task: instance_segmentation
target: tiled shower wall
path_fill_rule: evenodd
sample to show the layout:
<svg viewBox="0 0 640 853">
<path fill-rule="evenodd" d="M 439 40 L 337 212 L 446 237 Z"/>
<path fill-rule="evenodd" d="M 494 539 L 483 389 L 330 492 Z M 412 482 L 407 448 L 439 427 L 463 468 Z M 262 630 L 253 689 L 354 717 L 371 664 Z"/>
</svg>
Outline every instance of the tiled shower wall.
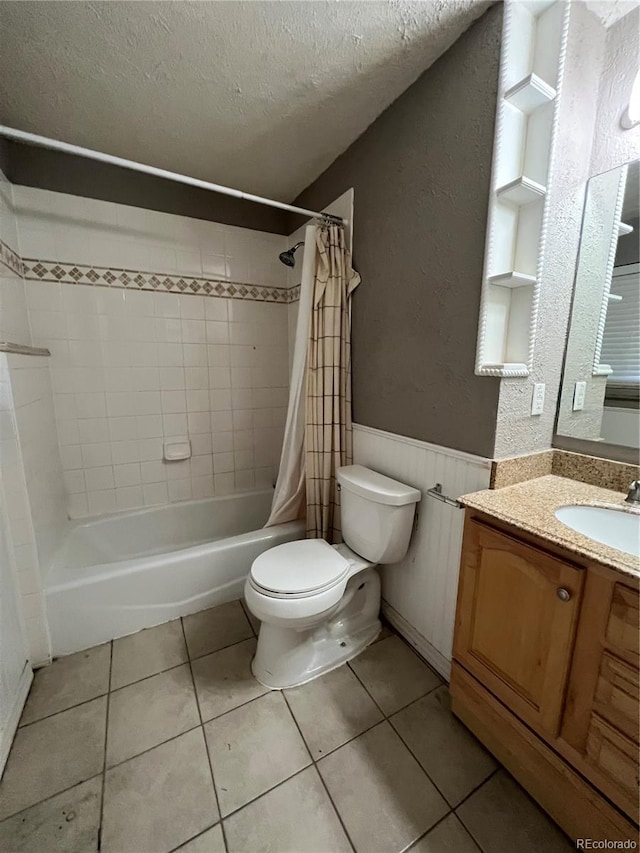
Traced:
<svg viewBox="0 0 640 853">
<path fill-rule="evenodd" d="M 129 509 L 271 485 L 276 475 L 288 396 L 287 276 L 277 256 L 288 245 L 286 237 L 18 186 L 13 188 L 18 217 L 20 251 L 26 265 L 26 294 L 33 344 L 50 348 L 56 421 L 70 517 Z M 193 458 L 179 462 L 163 462 L 163 442 L 185 437 L 191 440 Z"/>
</svg>

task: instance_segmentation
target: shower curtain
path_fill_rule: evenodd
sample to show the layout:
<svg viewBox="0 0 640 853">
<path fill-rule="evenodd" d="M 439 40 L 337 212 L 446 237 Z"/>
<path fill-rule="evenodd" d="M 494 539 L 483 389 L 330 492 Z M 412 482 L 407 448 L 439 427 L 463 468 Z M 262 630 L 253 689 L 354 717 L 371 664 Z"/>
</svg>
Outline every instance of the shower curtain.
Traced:
<svg viewBox="0 0 640 853">
<path fill-rule="evenodd" d="M 333 543 L 341 542 L 340 505 L 336 477 L 337 468 L 352 462 L 351 357 L 351 295 L 360 282 L 360 276 L 352 268 L 350 255 L 346 248 L 344 227 L 332 225 L 318 230 L 316 268 L 307 360 L 306 426 L 305 443 L 307 537 L 322 537 Z"/>
<path fill-rule="evenodd" d="M 304 423 L 304 411 L 306 387 L 306 362 L 315 269 L 316 239 L 316 226 L 308 225 L 305 232 L 299 302 L 287 416 L 280 463 L 270 516 L 265 527 L 295 520 L 304 516 L 305 506 Z"/>
<path fill-rule="evenodd" d="M 336 469 L 352 461 L 351 364 L 351 295 L 360 282 L 360 276 L 352 269 L 350 252 L 346 249 L 344 226 L 331 225 L 320 228 L 308 226 L 306 230 L 299 306 L 288 413 L 278 478 L 268 526 L 293 520 L 302 516 L 306 501 L 307 537 L 321 537 L 335 543 L 341 541 L 339 501 L 336 478 Z"/>
</svg>

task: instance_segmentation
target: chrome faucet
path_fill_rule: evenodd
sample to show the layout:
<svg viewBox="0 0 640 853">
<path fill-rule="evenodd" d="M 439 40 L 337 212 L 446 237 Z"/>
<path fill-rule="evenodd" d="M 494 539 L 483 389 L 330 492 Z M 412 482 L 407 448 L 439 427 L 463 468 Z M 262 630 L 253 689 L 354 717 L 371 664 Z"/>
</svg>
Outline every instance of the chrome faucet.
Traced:
<svg viewBox="0 0 640 853">
<path fill-rule="evenodd" d="M 640 480 L 634 480 L 630 485 L 628 494 L 624 501 L 632 505 L 640 505 Z"/>
</svg>

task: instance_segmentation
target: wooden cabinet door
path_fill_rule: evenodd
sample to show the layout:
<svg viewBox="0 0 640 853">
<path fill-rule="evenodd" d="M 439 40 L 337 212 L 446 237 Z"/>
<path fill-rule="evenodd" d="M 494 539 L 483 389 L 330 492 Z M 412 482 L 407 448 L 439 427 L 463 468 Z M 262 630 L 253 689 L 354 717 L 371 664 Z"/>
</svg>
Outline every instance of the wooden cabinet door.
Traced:
<svg viewBox="0 0 640 853">
<path fill-rule="evenodd" d="M 453 657 L 524 721 L 542 733 L 555 737 L 558 731 L 580 602 L 584 571 L 471 519 L 466 522 L 463 547 Z"/>
</svg>

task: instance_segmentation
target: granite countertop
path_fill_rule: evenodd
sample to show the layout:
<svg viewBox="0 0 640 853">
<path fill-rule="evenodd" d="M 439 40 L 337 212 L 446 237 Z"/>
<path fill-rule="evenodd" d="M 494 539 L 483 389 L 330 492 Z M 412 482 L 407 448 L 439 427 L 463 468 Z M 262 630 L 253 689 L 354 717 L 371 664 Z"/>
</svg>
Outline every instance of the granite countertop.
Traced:
<svg viewBox="0 0 640 853">
<path fill-rule="evenodd" d="M 629 507 L 624 502 L 625 494 L 596 486 L 554 475 L 547 475 L 494 490 L 485 490 L 461 496 L 460 500 L 465 506 L 477 510 L 546 540 L 576 554 L 634 577 L 640 576 L 640 558 L 600 543 L 575 531 L 558 520 L 554 514 L 559 507 L 567 505 L 613 506 L 621 508 Z"/>
</svg>

